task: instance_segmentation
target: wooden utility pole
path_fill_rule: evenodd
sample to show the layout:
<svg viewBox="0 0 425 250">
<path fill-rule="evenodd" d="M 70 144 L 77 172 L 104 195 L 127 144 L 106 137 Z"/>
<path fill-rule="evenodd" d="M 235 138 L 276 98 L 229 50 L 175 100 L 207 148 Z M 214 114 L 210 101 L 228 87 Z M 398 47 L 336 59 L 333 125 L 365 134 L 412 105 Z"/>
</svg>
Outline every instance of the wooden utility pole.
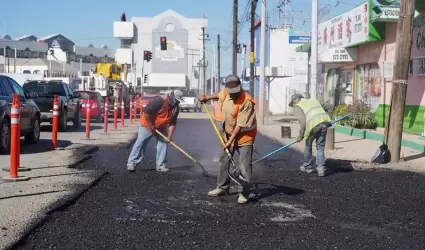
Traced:
<svg viewBox="0 0 425 250">
<path fill-rule="evenodd" d="M 254 82 L 255 76 L 255 70 L 254 66 L 255 60 L 255 56 L 254 52 L 255 48 L 255 19 L 256 7 L 258 0 L 251 0 L 251 13 L 250 17 L 251 21 L 250 35 L 250 88 L 251 96 L 255 97 L 254 90 L 255 92 L 255 86 Z"/>
<path fill-rule="evenodd" d="M 388 146 L 391 156 L 391 162 L 399 162 L 400 158 L 401 145 L 405 104 L 406 99 L 409 64 L 411 53 L 413 30 L 413 24 L 416 0 L 401 0 L 400 7 L 399 22 L 398 20 L 397 30 L 395 54 L 391 95 L 391 105 L 389 117 L 388 142 Z"/>
<path fill-rule="evenodd" d="M 233 34 L 232 47 L 233 47 L 232 54 L 232 73 L 233 75 L 237 75 L 237 54 L 238 34 L 238 0 L 233 0 Z"/>
<path fill-rule="evenodd" d="M 218 92 L 220 91 L 221 79 L 220 71 L 221 67 L 220 51 L 221 49 L 220 38 L 220 34 L 217 34 L 217 79 L 218 83 L 217 84 L 216 91 Z"/>
<path fill-rule="evenodd" d="M 206 71 L 206 61 L 205 52 L 206 48 L 205 37 L 205 27 L 202 27 L 202 39 L 203 45 L 202 58 L 203 66 L 202 76 L 203 82 L 203 94 L 206 94 L 207 90 L 207 86 Z"/>
</svg>

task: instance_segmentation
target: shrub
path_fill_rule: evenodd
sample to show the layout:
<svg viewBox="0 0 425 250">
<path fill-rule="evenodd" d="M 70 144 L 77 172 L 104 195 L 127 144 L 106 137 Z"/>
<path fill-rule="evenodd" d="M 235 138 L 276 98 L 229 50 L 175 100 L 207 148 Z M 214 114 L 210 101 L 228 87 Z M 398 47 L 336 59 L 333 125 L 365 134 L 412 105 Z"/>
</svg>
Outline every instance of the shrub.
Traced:
<svg viewBox="0 0 425 250">
<path fill-rule="evenodd" d="M 326 101 L 328 102 L 321 102 L 321 104 L 326 113 L 330 115 L 332 119 L 332 115 L 334 108 L 334 106 L 329 102 L 331 101 Z"/>
<path fill-rule="evenodd" d="M 370 106 L 362 101 L 358 101 L 353 105 L 351 105 L 348 111 L 348 112 L 352 114 L 346 121 L 345 124 L 352 127 L 362 129 L 372 129 L 376 128 L 375 115 Z"/>
</svg>

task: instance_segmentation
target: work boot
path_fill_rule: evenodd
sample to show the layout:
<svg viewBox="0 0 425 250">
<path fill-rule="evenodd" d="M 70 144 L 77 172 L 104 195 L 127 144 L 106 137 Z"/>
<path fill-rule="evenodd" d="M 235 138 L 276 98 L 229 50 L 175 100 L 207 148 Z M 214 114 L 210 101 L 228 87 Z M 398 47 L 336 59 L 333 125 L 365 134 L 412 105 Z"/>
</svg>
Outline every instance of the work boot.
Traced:
<svg viewBox="0 0 425 250">
<path fill-rule="evenodd" d="M 167 164 L 163 164 L 161 165 L 155 169 L 159 172 L 168 172 L 171 170 L 165 165 Z"/>
<path fill-rule="evenodd" d="M 304 165 L 300 166 L 300 171 L 308 174 L 314 173 L 315 171 L 313 167 L 308 165 Z"/>
<path fill-rule="evenodd" d="M 324 166 L 318 166 L 317 168 L 317 172 L 319 177 L 325 177 L 327 174 L 327 168 Z"/>
<path fill-rule="evenodd" d="M 127 166 L 127 170 L 130 172 L 134 172 L 135 170 L 135 165 L 132 163 L 128 163 Z"/>
<path fill-rule="evenodd" d="M 237 201 L 239 204 L 246 204 L 248 202 L 248 198 L 246 197 L 241 193 L 241 195 L 240 193 Z"/>
<path fill-rule="evenodd" d="M 217 188 L 213 190 L 208 192 L 207 195 L 212 197 L 216 197 L 226 195 L 228 192 L 228 190 L 222 189 L 217 187 Z"/>
</svg>

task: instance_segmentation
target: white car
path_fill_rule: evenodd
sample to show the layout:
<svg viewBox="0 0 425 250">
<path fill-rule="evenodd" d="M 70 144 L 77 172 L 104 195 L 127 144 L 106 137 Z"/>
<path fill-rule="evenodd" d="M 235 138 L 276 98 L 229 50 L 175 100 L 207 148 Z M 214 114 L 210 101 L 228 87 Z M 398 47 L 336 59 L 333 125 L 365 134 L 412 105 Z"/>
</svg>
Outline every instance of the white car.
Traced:
<svg viewBox="0 0 425 250">
<path fill-rule="evenodd" d="M 181 112 L 182 111 L 186 111 L 201 112 L 202 109 L 201 104 L 198 99 L 199 98 L 193 97 L 183 97 L 184 101 L 185 102 L 180 103 Z"/>
</svg>

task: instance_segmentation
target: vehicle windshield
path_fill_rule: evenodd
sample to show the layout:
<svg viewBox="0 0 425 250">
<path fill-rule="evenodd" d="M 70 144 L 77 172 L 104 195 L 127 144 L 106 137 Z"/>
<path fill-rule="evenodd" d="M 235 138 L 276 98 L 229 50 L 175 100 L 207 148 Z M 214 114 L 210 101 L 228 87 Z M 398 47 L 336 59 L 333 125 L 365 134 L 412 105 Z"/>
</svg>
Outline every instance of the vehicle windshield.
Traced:
<svg viewBox="0 0 425 250">
<path fill-rule="evenodd" d="M 45 82 L 31 81 L 24 84 L 23 89 L 27 92 L 35 92 L 42 96 L 43 95 L 53 95 L 66 96 L 65 90 L 60 82 Z"/>
<path fill-rule="evenodd" d="M 83 92 L 77 91 L 76 94 L 77 92 L 80 96 L 78 97 L 81 99 L 92 99 L 92 100 L 96 99 L 96 93 L 90 92 Z"/>
</svg>

